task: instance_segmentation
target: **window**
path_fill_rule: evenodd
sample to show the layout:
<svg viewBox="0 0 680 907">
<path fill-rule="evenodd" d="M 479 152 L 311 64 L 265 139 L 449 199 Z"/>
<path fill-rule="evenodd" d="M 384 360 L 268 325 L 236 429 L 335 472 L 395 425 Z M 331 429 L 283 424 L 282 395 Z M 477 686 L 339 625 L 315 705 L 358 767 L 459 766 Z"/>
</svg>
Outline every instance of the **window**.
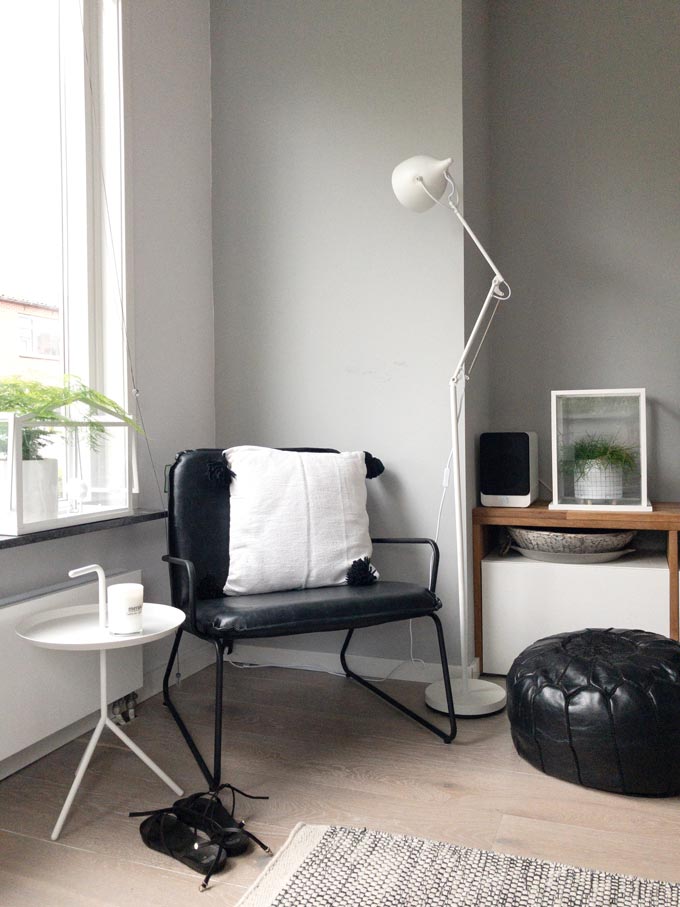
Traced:
<svg viewBox="0 0 680 907">
<path fill-rule="evenodd" d="M 0 96 L 0 119 L 3 133 L 0 154 L 0 376 L 16 375 L 59 385 L 67 373 L 126 405 L 126 370 L 124 334 L 124 245 L 120 0 L 4 0 L 0 5 L 0 38 L 5 79 Z"/>
<path fill-rule="evenodd" d="M 125 258 L 121 0 L 0 0 L 0 45 L 4 78 L 0 96 L 0 120 L 3 136 L 0 146 L 0 380 L 13 377 L 45 385 L 48 396 L 69 375 L 127 409 L 127 343 L 125 333 Z M 98 420 L 107 427 L 95 440 L 82 421 L 88 413 L 87 404 L 73 403 L 60 411 L 72 423 L 57 426 L 6 417 L 0 426 L 0 516 L 6 514 L 6 533 L 22 532 L 23 523 L 47 529 L 54 521 L 104 518 L 130 508 L 131 457 L 127 427 L 120 421 Z M 39 489 L 36 460 L 53 471 L 49 494 Z M 41 500 L 33 511 L 28 499 L 39 490 Z M 15 440 L 21 431 L 20 454 L 16 454 Z M 50 508 L 44 509 L 42 498 L 49 498 Z"/>
<path fill-rule="evenodd" d="M 16 331 L 18 343 L 18 353 L 20 357 L 28 357 L 61 361 L 61 337 L 60 322 L 58 318 L 50 319 L 49 317 L 20 314 L 17 318 L 17 326 Z M 58 312 L 55 307 L 51 311 Z"/>
</svg>

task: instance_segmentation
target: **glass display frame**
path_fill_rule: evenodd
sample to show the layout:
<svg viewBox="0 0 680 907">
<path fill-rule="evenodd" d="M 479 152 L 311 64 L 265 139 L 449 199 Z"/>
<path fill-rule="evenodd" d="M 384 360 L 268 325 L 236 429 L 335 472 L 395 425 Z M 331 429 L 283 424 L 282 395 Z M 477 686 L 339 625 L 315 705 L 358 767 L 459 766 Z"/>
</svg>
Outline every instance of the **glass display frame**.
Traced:
<svg viewBox="0 0 680 907">
<path fill-rule="evenodd" d="M 133 514 L 133 453 L 131 428 L 122 421 L 109 416 L 96 420 L 103 429 L 94 448 L 90 440 L 89 425 L 86 421 L 42 422 L 31 416 L 5 412 L 0 414 L 0 535 L 13 536 L 127 516 Z M 39 448 L 24 459 L 30 438 L 40 438 Z"/>
<path fill-rule="evenodd" d="M 646 393 L 644 388 L 622 388 L 551 391 L 552 479 L 553 500 L 548 507 L 557 510 L 582 510 L 647 512 L 653 510 L 648 498 L 647 481 Z"/>
</svg>

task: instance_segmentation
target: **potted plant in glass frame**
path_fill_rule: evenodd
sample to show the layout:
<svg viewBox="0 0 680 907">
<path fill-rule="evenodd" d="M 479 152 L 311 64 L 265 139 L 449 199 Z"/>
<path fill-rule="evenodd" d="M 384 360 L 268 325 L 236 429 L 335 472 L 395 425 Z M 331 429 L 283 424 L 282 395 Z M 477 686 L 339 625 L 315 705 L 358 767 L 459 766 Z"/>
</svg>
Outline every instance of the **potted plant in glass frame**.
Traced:
<svg viewBox="0 0 680 907">
<path fill-rule="evenodd" d="M 574 487 L 574 496 L 584 501 L 595 500 L 620 500 L 623 496 L 623 487 L 625 475 L 634 471 L 638 463 L 636 450 L 633 446 L 622 444 L 613 436 L 590 434 L 576 440 L 573 447 L 573 459 L 569 458 L 564 461 L 565 468 L 573 469 Z"/>
<path fill-rule="evenodd" d="M 551 391 L 552 501 L 548 504 L 551 510 L 651 512 L 653 507 L 648 497 L 647 467 L 646 393 L 644 388 L 616 388 L 612 389 L 582 389 Z M 601 481 L 595 485 L 598 474 Z"/>
<path fill-rule="evenodd" d="M 59 484 L 58 461 L 43 454 L 58 426 L 77 432 L 84 427 L 87 444 L 92 451 L 98 450 L 106 435 L 106 427 L 103 423 L 101 414 L 107 415 L 141 432 L 139 425 L 112 399 L 82 383 L 78 378 L 66 375 L 61 385 L 49 385 L 38 381 L 15 376 L 0 379 L 0 412 L 28 418 L 22 419 L 21 442 L 22 507 L 21 523 L 31 523 L 52 520 L 58 517 Z M 11 453 L 8 449 L 8 422 L 0 420 L 0 470 L 6 470 Z M 80 404 L 78 419 L 63 414 L 63 408 Z M 7 480 L 0 471 L 0 479 Z"/>
</svg>

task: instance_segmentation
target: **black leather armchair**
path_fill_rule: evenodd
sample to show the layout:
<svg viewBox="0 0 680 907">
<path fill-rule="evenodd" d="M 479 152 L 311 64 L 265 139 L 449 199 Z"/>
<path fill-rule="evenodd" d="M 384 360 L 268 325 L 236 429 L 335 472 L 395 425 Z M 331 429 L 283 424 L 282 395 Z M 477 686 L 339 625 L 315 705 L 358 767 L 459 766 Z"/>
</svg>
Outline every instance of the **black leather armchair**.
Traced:
<svg viewBox="0 0 680 907">
<path fill-rule="evenodd" d="M 410 583 L 381 581 L 367 586 L 339 586 L 252 595 L 225 596 L 222 591 L 228 572 L 229 532 L 229 472 L 220 449 L 201 449 L 181 452 L 168 473 L 169 497 L 168 555 L 163 558 L 169 565 L 173 605 L 186 612 L 186 621 L 177 632 L 163 681 L 164 703 L 171 712 L 212 791 L 219 787 L 221 779 L 223 656 L 232 651 L 235 641 L 331 630 L 348 631 L 340 655 L 345 674 L 357 681 L 449 743 L 455 738 L 456 725 L 443 632 L 437 613 L 442 604 L 435 594 L 439 555 L 435 542 L 428 539 L 373 539 L 374 544 L 425 544 L 431 547 L 430 579 L 428 587 Z M 351 670 L 347 663 L 347 650 L 354 631 L 362 627 L 429 616 L 435 624 L 446 690 L 450 731 L 445 732 Z M 170 696 L 169 681 L 184 631 L 210 642 L 215 646 L 216 669 L 214 755 L 211 773 Z"/>
</svg>

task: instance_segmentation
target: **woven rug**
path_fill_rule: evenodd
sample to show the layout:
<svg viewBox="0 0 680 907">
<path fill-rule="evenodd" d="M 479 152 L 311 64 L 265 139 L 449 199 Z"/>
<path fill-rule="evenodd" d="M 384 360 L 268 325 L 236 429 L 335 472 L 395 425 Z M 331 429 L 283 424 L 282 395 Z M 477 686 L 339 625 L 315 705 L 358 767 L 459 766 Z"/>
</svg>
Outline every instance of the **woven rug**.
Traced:
<svg viewBox="0 0 680 907">
<path fill-rule="evenodd" d="M 367 829 L 299 824 L 292 832 L 286 844 L 238 903 L 237 907 L 614 907 L 680 907 L 680 885 L 613 874 L 498 853 L 467 848 L 410 836 L 392 835 Z"/>
</svg>

